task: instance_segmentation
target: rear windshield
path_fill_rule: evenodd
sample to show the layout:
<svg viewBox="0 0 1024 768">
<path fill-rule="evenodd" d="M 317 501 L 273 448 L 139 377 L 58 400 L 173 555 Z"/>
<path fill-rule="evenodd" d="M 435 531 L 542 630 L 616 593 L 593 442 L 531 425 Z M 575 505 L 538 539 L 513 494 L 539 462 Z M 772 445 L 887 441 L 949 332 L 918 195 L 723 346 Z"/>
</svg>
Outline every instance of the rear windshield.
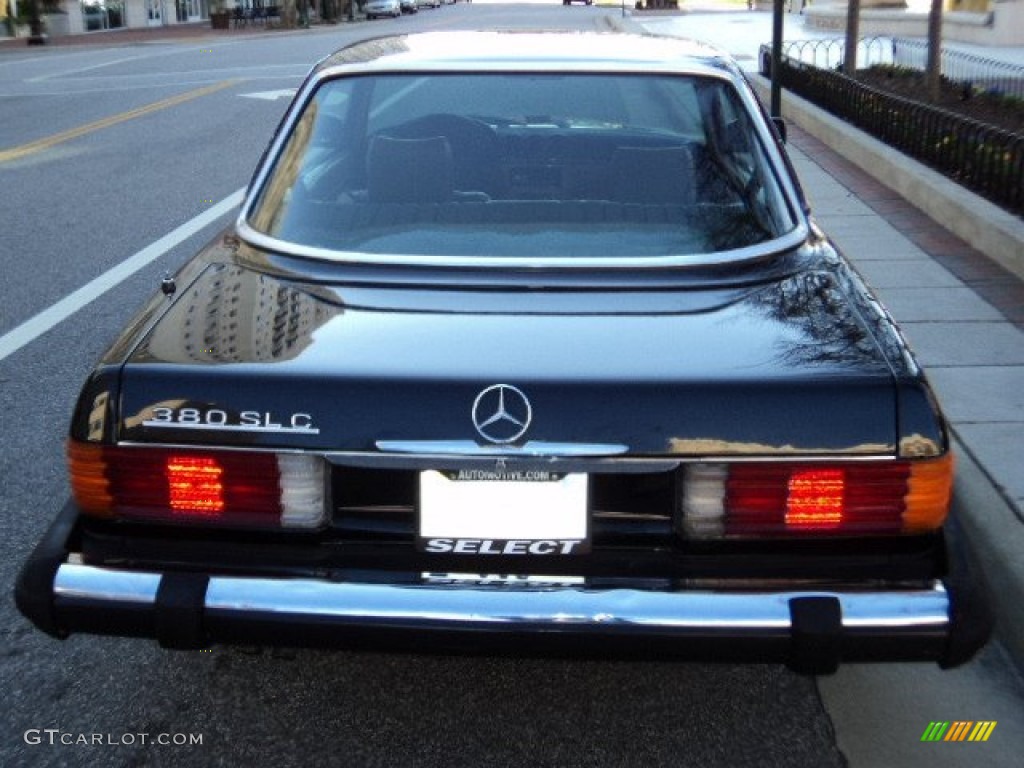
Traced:
<svg viewBox="0 0 1024 768">
<path fill-rule="evenodd" d="M 615 257 L 710 254 L 764 243 L 793 229 L 795 222 L 750 116 L 730 83 L 713 78 L 680 76 L 515 73 L 363 76 L 327 81 L 318 88 L 295 123 L 249 213 L 248 224 L 261 233 L 300 245 L 343 252 L 491 258 L 512 257 Z"/>
</svg>

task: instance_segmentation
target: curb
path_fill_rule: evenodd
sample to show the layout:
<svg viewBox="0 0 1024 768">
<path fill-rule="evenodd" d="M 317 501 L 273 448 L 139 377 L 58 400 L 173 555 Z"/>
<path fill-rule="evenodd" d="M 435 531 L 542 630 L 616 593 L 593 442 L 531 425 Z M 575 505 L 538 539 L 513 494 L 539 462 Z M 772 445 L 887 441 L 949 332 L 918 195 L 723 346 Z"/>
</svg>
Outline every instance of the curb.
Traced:
<svg viewBox="0 0 1024 768">
<path fill-rule="evenodd" d="M 1024 221 L 963 188 L 942 175 L 790 92 L 785 90 L 782 101 L 782 113 L 808 133 L 897 193 L 938 223 L 1017 276 L 1024 280 Z M 748 73 L 748 80 L 766 103 L 770 93 L 770 80 L 758 74 Z"/>
<path fill-rule="evenodd" d="M 998 492 L 981 466 L 977 463 L 967 447 L 954 434 L 953 446 L 957 459 L 957 479 L 955 484 L 953 513 L 964 529 L 972 560 L 980 573 L 995 616 L 995 634 L 1018 663 L 1024 665 L 1024 530 L 1014 510 Z"/>
</svg>

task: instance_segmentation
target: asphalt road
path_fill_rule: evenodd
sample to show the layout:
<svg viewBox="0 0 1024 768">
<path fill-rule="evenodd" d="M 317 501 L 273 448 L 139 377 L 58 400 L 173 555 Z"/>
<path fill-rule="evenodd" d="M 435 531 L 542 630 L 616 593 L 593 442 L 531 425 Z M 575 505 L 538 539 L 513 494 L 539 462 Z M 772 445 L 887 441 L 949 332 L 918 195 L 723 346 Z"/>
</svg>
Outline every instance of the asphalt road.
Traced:
<svg viewBox="0 0 1024 768">
<path fill-rule="evenodd" d="M 847 765 L 834 731 L 872 709 L 891 712 L 879 737 L 903 750 L 873 753 L 862 743 L 843 747 L 868 756 L 855 765 L 889 764 L 873 755 L 910 755 L 908 764 L 953 764 L 940 745 L 919 744 L 929 720 L 998 719 L 1021 702 L 1019 678 L 997 646 L 954 678 L 927 664 L 848 669 L 826 682 L 798 676 L 781 667 L 322 652 L 274 653 L 222 648 L 200 653 L 166 652 L 147 642 L 80 636 L 59 643 L 37 632 L 17 613 L 9 594 L 0 604 L 0 766 L 169 765 L 511 766 L 758 765 L 823 767 Z M 315 60 L 354 38 L 407 29 L 467 26 L 590 28 L 618 9 L 473 4 L 422 12 L 411 18 L 231 40 L 3 52 L 0 59 L 0 433 L 4 438 L 0 454 L 0 584 L 12 585 L 18 568 L 67 495 L 61 446 L 74 398 L 92 363 L 167 271 L 174 271 L 228 216 L 202 228 L 195 222 L 243 187 L 288 101 L 273 94 L 294 87 Z M 991 741 L 954 756 L 989 765 L 1017 765 L 1020 740 L 1004 740 L 998 726 Z M 94 282 L 131 258 L 139 268 L 111 287 Z M 66 318 L 41 316 L 61 300 Z"/>
</svg>

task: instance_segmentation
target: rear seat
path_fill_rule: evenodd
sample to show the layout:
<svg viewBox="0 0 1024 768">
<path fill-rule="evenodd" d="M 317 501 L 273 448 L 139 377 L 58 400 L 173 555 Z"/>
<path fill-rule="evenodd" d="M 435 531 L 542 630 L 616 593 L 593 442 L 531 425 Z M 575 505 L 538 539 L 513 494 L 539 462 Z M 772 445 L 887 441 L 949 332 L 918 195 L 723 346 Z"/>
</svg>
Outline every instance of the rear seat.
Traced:
<svg viewBox="0 0 1024 768">
<path fill-rule="evenodd" d="M 375 136 L 366 157 L 367 189 L 342 194 L 335 200 L 297 199 L 285 217 L 279 236 L 304 242 L 327 242 L 344 240 L 346 230 L 383 230 L 421 226 L 449 226 L 496 227 L 542 225 L 631 224 L 684 225 L 697 214 L 696 192 L 697 184 L 693 156 L 688 146 L 658 142 L 634 147 L 589 139 L 587 144 L 595 153 L 589 156 L 568 152 L 570 145 L 558 144 L 566 153 L 561 164 L 556 156 L 528 151 L 532 143 L 525 137 L 517 137 L 517 152 L 507 158 L 509 169 L 530 168 L 551 169 L 555 179 L 562 178 L 564 186 L 525 191 L 529 199 L 492 199 L 486 193 L 454 190 L 453 166 L 458 163 L 459 146 L 440 136 L 411 138 Z M 542 194 L 555 199 L 533 199 Z M 556 199 L 563 193 L 572 199 Z"/>
</svg>

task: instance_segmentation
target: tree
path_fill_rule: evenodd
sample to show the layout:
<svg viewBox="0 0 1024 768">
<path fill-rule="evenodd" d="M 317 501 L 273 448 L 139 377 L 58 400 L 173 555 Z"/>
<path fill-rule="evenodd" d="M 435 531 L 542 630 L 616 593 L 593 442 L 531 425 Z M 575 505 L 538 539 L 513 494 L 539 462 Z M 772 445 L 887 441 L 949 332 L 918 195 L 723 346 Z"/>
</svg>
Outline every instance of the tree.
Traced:
<svg viewBox="0 0 1024 768">
<path fill-rule="evenodd" d="M 857 54 L 859 31 L 860 0 L 848 0 L 844 54 L 842 69 L 843 73 L 851 77 L 855 76 L 857 67 Z"/>
<path fill-rule="evenodd" d="M 284 28 L 293 29 L 297 26 L 298 16 L 296 0 L 282 0 L 280 13 L 281 23 Z"/>
<path fill-rule="evenodd" d="M 28 0 L 27 4 L 30 34 L 28 40 L 29 45 L 37 44 L 41 42 L 45 42 L 45 38 L 43 34 L 42 13 L 40 6 L 40 0 Z"/>
<path fill-rule="evenodd" d="M 925 74 L 927 96 L 930 102 L 936 103 L 940 100 L 941 78 L 942 19 L 943 5 L 943 0 L 931 0 L 928 22 L 928 39 L 927 58 Z"/>
</svg>

